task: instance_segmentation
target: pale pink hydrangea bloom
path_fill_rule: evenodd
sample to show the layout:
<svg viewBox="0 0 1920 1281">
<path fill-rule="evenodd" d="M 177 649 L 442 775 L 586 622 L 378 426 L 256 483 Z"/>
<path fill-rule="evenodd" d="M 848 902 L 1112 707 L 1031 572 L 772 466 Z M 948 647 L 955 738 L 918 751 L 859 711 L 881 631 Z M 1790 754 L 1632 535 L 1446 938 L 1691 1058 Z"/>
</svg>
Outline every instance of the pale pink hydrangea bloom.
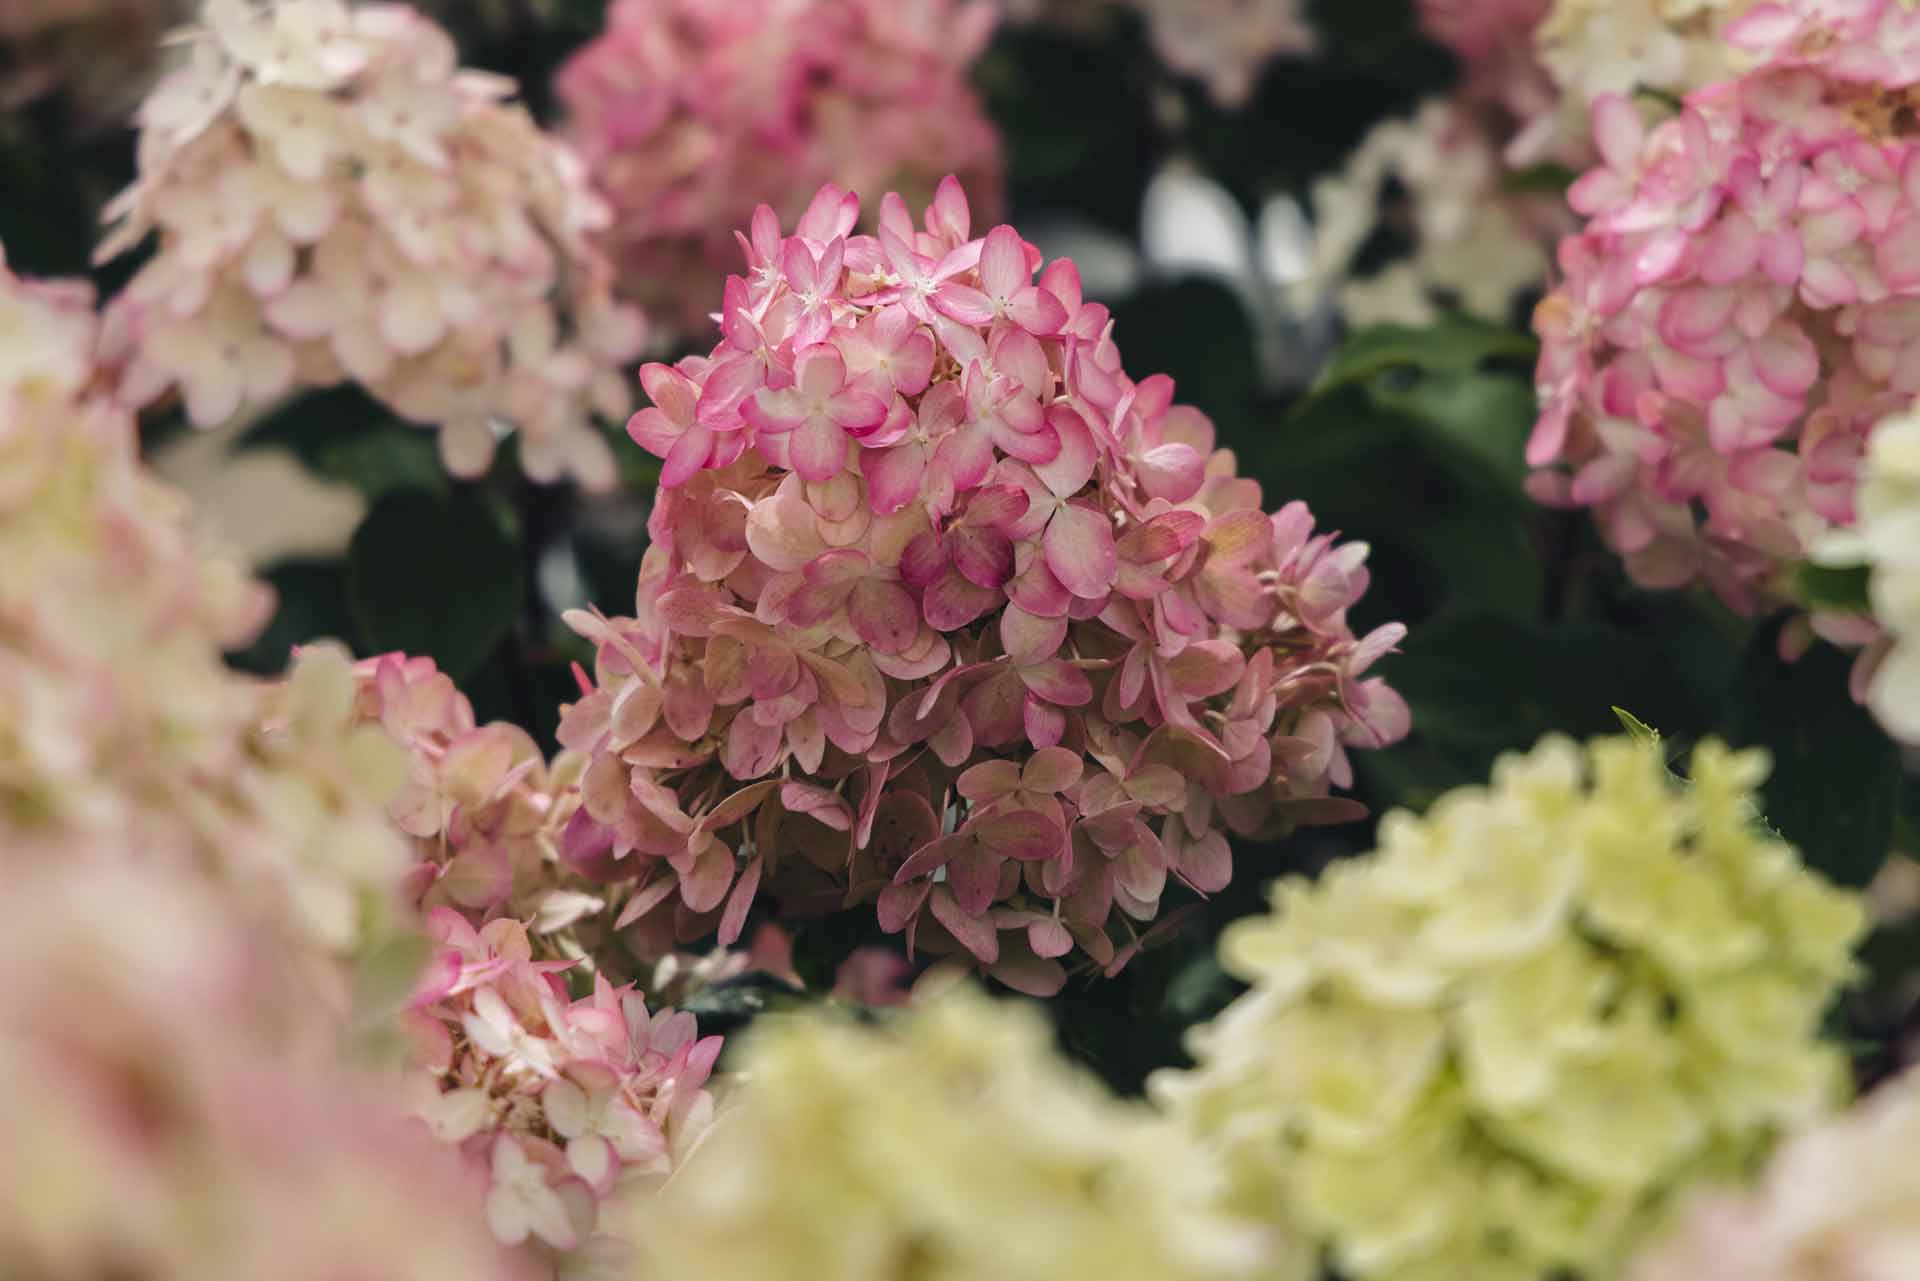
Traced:
<svg viewBox="0 0 1920 1281">
<path fill-rule="evenodd" d="M 1277 55 L 1308 55 L 1319 49 L 1318 35 L 1307 21 L 1300 0 L 1132 0 L 1145 16 L 1155 50 L 1171 70 L 1202 81 L 1216 102 L 1227 108 L 1242 106 L 1249 100 L 1263 70 Z"/>
<path fill-rule="evenodd" d="M 704 1087 L 721 1046 L 720 1037 L 698 1037 L 691 1014 L 648 1008 L 639 993 L 596 974 L 590 995 L 570 1000 L 563 976 L 573 962 L 537 960 L 525 925 L 500 916 L 478 929 L 451 907 L 435 907 L 427 922 L 436 952 L 407 1018 L 410 1084 L 416 1111 L 441 1140 L 456 1145 L 486 1178 L 485 1218 L 500 1243 L 531 1246 L 565 1269 L 618 1264 L 625 1243 L 598 1231 L 601 1206 L 620 1189 L 658 1185 L 702 1137 L 713 1115 L 713 1100 Z"/>
<path fill-rule="evenodd" d="M 1760 4 L 1729 29 L 1740 45 L 1772 60 L 1755 72 L 1690 94 L 1682 114 L 1649 130 L 1625 99 L 1604 99 L 1595 109 L 1596 138 L 1604 160 L 1573 187 L 1570 201 L 1589 223 L 1560 247 L 1561 284 L 1535 313 L 1543 348 L 1537 377 L 1544 410 L 1529 446 L 1535 495 L 1549 502 L 1593 508 L 1602 533 L 1640 584 L 1665 589 L 1704 579 L 1731 606 L 1747 613 L 1785 598 L 1782 573 L 1829 530 L 1853 523 L 1856 473 L 1871 426 L 1912 402 L 1920 383 L 1920 150 L 1903 124 L 1909 87 L 1920 73 L 1920 13 L 1895 3 L 1821 4 Z"/>
<path fill-rule="evenodd" d="M 785 219 L 797 217 L 821 182 L 838 181 L 871 199 L 894 186 L 925 197 L 946 172 L 964 173 L 973 189 L 997 202 L 1002 170 L 999 139 L 967 77 L 991 33 L 997 14 L 989 0 L 617 0 L 608 7 L 605 30 L 561 68 L 555 86 L 569 117 L 568 133 L 613 203 L 616 218 L 609 237 L 627 290 L 697 334 L 720 301 L 714 286 L 736 259 L 732 233 L 764 199 Z"/>
<path fill-rule="evenodd" d="M 1920 1270 L 1920 1167 L 1913 1159 L 1920 1142 L 1920 1074 L 1910 1073 L 1885 1085 L 1841 1117 L 1789 1139 L 1772 1157 L 1757 1189 L 1746 1195 L 1723 1193 L 1698 1198 L 1669 1240 L 1646 1253 L 1627 1273 L 1631 1281 L 1904 1281 Z"/>
<path fill-rule="evenodd" d="M 479 1214 L 480 1182 L 405 1115 L 399 1099 L 344 1070 L 338 1023 L 281 935 L 251 919 L 234 896 L 154 863 L 132 832 L 127 839 L 71 843 L 59 863 L 8 867 L 9 921 L 0 950 L 0 1076 L 0 1274 L 10 1278 L 138 1277 L 146 1281 L 337 1281 L 345 1276 L 405 1281 L 535 1281 L 534 1261 L 491 1240 Z"/>
<path fill-rule="evenodd" d="M 1367 669 L 1404 635 L 1397 623 L 1356 638 L 1345 615 L 1367 586 L 1364 545 L 1336 543 L 1297 501 L 1271 516 L 1199 410 L 1174 403 L 1171 379 L 1126 376 L 1104 307 L 1085 301 L 1071 261 L 1048 264 L 1009 226 L 976 237 L 961 185 L 948 179 L 918 227 L 897 195 L 882 201 L 877 236 L 856 235 L 858 200 L 829 185 L 788 235 L 764 206 L 744 238 L 749 275 L 728 279 L 722 342 L 709 354 L 641 371 L 652 403 L 628 429 L 665 467 L 632 617 L 574 613 L 568 621 L 598 648 L 595 674 L 562 717 L 561 743 L 590 758 L 560 855 L 619 901 L 618 925 L 652 919 L 682 938 L 736 939 L 763 881 L 791 916 L 874 902 L 882 926 L 922 950 L 957 955 L 1030 992 L 1058 989 L 1069 953 L 1112 973 L 1135 953 L 1171 881 L 1210 894 L 1232 876 L 1226 832 L 1265 833 L 1354 816 L 1360 807 L 1329 792 L 1352 781 L 1347 749 L 1390 744 L 1407 730 L 1406 705 Z"/>
<path fill-rule="evenodd" d="M 328 954 L 342 954 L 393 927 L 399 916 L 398 883 L 408 852 L 382 813 L 405 763 L 379 734 L 354 730 L 354 689 L 344 657 L 323 651 L 304 661 L 289 682 L 272 688 L 228 670 L 221 651 L 247 643 L 267 615 L 266 590 L 195 539 L 185 502 L 141 467 L 133 421 L 104 391 L 94 363 L 96 324 L 85 287 L 17 281 L 0 263 L 0 564 L 0 840 L 7 861 L 63 861 L 71 848 L 99 844 L 137 851 L 149 862 L 219 879 L 257 900 L 278 903 Z"/>
<path fill-rule="evenodd" d="M 609 217 L 574 154 L 538 130 L 502 78 L 458 69 L 455 47 L 440 28 L 402 5 L 350 5 L 341 0 L 210 0 L 187 45 L 190 61 L 158 85 L 141 110 L 140 178 L 108 208 L 116 227 L 97 254 L 110 259 L 158 231 L 157 252 L 109 307 L 109 336 L 125 402 L 140 406 L 177 387 L 194 422 L 206 426 L 264 408 L 297 389 L 355 380 L 407 420 L 439 428 L 442 454 L 455 474 L 472 475 L 488 466 L 501 425 L 516 427 L 526 472 L 542 482 L 570 474 L 595 487 L 613 483 L 612 459 L 593 417 L 621 418 L 630 406 L 621 366 L 638 355 L 645 335 L 640 314 L 612 300 L 612 269 L 591 241 Z"/>
</svg>

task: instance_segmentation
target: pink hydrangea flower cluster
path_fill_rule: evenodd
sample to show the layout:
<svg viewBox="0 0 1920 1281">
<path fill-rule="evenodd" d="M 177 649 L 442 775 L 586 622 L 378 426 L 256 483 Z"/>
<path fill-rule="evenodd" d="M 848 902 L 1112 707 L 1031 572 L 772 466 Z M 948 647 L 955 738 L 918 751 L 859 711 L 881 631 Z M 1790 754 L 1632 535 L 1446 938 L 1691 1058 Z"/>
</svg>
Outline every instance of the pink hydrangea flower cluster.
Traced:
<svg viewBox="0 0 1920 1281">
<path fill-rule="evenodd" d="M 797 217 L 819 185 L 832 179 L 872 198 L 893 186 L 927 196 L 942 173 L 961 172 L 977 195 L 998 194 L 1002 164 L 998 134 L 968 82 L 968 72 L 992 33 L 997 9 L 987 0 L 618 0 L 608 8 L 605 30 L 562 67 L 555 85 L 569 118 L 569 133 L 616 209 L 610 238 L 626 290 L 697 335 L 720 300 L 713 286 L 734 263 L 731 230 L 747 221 L 757 200 L 767 200 L 785 218 Z"/>
<path fill-rule="evenodd" d="M 476 923 L 500 913 L 540 920 L 542 933 L 565 928 L 584 911 L 599 907 L 596 899 L 583 904 L 567 897 L 553 855 L 555 826 L 571 780 L 564 759 L 553 770 L 528 732 L 503 722 L 478 726 L 471 703 L 429 658 L 390 654 L 362 660 L 356 667 L 358 717 L 377 724 L 407 753 L 407 779 L 392 800 L 388 811 L 396 827 L 415 840 L 417 858 L 410 879 L 410 897 L 424 908 L 451 906 L 469 914 Z"/>
<path fill-rule="evenodd" d="M 570 474 L 593 486 L 611 485 L 614 467 L 594 416 L 618 420 L 630 408 L 621 366 L 638 356 L 645 336 L 640 314 L 612 299 L 612 269 L 591 241 L 609 217 L 575 156 L 509 102 L 511 81 L 458 68 L 455 46 L 439 27 L 402 5 L 349 6 L 344 0 L 208 0 L 185 66 L 163 80 L 141 108 L 140 176 L 108 209 L 117 228 L 98 250 L 103 261 L 136 246 L 157 229 L 157 251 L 109 308 L 110 338 L 126 403 L 141 406 L 178 387 L 192 421 L 206 427 L 267 406 L 297 389 L 355 380 L 407 420 L 439 428 L 442 453 L 454 473 L 471 476 L 489 465 L 500 424 L 517 426 L 525 471 L 542 481 Z"/>
<path fill-rule="evenodd" d="M 1542 414 L 1528 448 L 1536 496 L 1553 503 L 1591 507 L 1604 537 L 1639 584 L 1663 589 L 1703 579 L 1732 607 L 1748 612 L 1785 597 L 1781 572 L 1827 530 L 1853 522 L 1856 475 L 1869 429 L 1920 393 L 1920 149 L 1903 123 L 1920 64 L 1920 13 L 1896 3 L 1759 4 L 1728 28 L 1731 39 L 1764 61 L 1753 73 L 1694 92 L 1680 115 L 1647 131 L 1627 100 L 1603 99 L 1595 109 L 1595 135 L 1604 160 L 1569 193 L 1587 227 L 1560 245 L 1561 285 L 1536 310 Z"/>
<path fill-rule="evenodd" d="M 619 1268 L 625 1243 L 597 1231 L 601 1205 L 620 1188 L 659 1181 L 676 1167 L 705 1131 L 713 1115 L 713 1100 L 704 1087 L 722 1044 L 718 1036 L 698 1037 L 692 1014 L 661 1009 L 649 1012 L 640 993 L 596 975 L 590 995 L 570 1000 L 563 976 L 572 961 L 537 961 L 525 925 L 510 918 L 496 917 L 477 931 L 457 910 L 439 906 L 427 921 L 437 951 L 408 1018 L 416 1109 L 440 1139 L 455 1145 L 488 1176 L 485 1217 L 497 1240 L 510 1246 L 530 1242 L 571 1270 Z"/>
<path fill-rule="evenodd" d="M 470 1171 L 408 1118 L 391 1093 L 343 1068 L 339 1023 L 275 929 L 250 918 L 243 899 L 145 859 L 136 832 L 127 839 L 70 844 L 59 863 L 7 867 L 9 919 L 0 946 L 0 1075 L 0 1274 L 10 1278 L 140 1277 L 145 1281 L 337 1281 L 345 1276 L 415 1281 L 535 1281 L 533 1261 L 492 1241 L 478 1213 L 448 1212 L 483 1195 Z"/>
<path fill-rule="evenodd" d="M 1232 876 L 1226 832 L 1257 833 L 1351 816 L 1359 807 L 1328 793 L 1351 782 L 1347 748 L 1390 744 L 1408 728 L 1405 703 L 1367 669 L 1405 634 L 1396 623 L 1356 639 L 1345 614 L 1366 588 L 1365 545 L 1336 543 L 1297 501 L 1270 516 L 1201 411 L 1174 403 L 1171 379 L 1125 374 L 1105 307 L 1086 301 L 1072 261 L 1048 264 L 1008 225 L 976 237 L 961 185 L 947 179 L 918 227 L 897 194 L 882 201 L 876 235 L 855 235 L 859 201 L 829 185 L 788 235 L 764 206 L 743 238 L 749 274 L 728 279 L 723 340 L 709 354 L 641 371 L 651 401 L 628 430 L 665 464 L 633 617 L 569 616 L 597 649 L 596 672 L 563 716 L 560 741 L 590 758 L 560 856 L 621 899 L 619 925 L 657 915 L 684 938 L 735 939 L 764 880 L 790 915 L 872 901 L 884 928 L 931 952 L 957 954 L 1026 991 L 1057 990 L 1070 952 L 1112 972 L 1128 961 L 1173 880 L 1212 893 Z"/>
</svg>

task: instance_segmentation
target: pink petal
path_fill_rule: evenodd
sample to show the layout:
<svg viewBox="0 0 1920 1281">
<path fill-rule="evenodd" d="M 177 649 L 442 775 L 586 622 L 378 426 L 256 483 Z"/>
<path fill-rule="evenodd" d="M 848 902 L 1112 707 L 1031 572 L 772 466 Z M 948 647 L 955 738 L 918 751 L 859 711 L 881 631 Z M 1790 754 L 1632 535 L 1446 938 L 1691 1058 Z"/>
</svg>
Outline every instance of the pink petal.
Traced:
<svg viewBox="0 0 1920 1281">
<path fill-rule="evenodd" d="M 1055 819 L 1038 810 L 996 812 L 969 824 L 967 830 L 987 849 L 998 857 L 1023 862 L 1035 862 L 1059 857 L 1065 847 L 1066 833 Z"/>
<path fill-rule="evenodd" d="M 1087 599 L 1097 599 L 1109 593 L 1118 567 L 1111 523 L 1105 514 L 1090 505 L 1073 502 L 1061 507 L 1048 524 L 1043 543 L 1047 568 L 1072 595 Z"/>
<path fill-rule="evenodd" d="M 687 428 L 666 454 L 660 476 L 659 485 L 664 488 L 673 488 L 680 485 L 704 468 L 711 454 L 712 433 L 709 428 L 697 422 Z"/>
<path fill-rule="evenodd" d="M 954 567 L 969 581 L 980 587 L 995 589 L 1002 587 L 1013 575 L 1015 567 L 1014 544 L 1007 535 L 991 528 L 979 528 L 966 524 L 954 528 L 949 535 Z"/>
<path fill-rule="evenodd" d="M 1029 285 L 1031 274 L 1023 240 L 1011 226 L 999 225 L 990 231 L 982 248 L 979 269 L 980 286 L 989 297 L 1001 299 L 1010 298 L 1019 290 Z"/>
<path fill-rule="evenodd" d="M 964 325 L 986 325 L 995 318 L 994 302 L 985 294 L 976 289 L 949 281 L 932 296 L 932 304 L 942 314 Z"/>
<path fill-rule="evenodd" d="M 823 416 L 807 419 L 793 434 L 790 446 L 790 457 L 793 470 L 806 480 L 818 483 L 829 480 L 841 472 L 845 466 L 848 438 L 838 425 Z"/>
<path fill-rule="evenodd" d="M 1059 299 L 1045 290 L 1030 286 L 1013 295 L 1008 306 L 1008 317 L 1027 332 L 1037 335 L 1056 335 L 1066 324 L 1068 317 L 1067 311 Z"/>
<path fill-rule="evenodd" d="M 923 593 L 921 605 L 923 615 L 928 625 L 938 632 L 952 632 L 966 626 L 996 607 L 1003 598 L 1001 592 L 973 585 L 956 572 L 948 572 Z"/>
<path fill-rule="evenodd" d="M 1052 659 L 1026 665 L 1019 669 L 1020 679 L 1027 688 L 1051 704 L 1063 707 L 1078 707 L 1088 705 L 1092 700 L 1092 685 L 1086 674 L 1065 660 Z"/>
<path fill-rule="evenodd" d="M 1000 618 L 999 633 L 1004 651 L 1017 662 L 1023 663 L 1057 656 L 1068 636 L 1068 622 L 1064 616 L 1043 616 L 1034 614 L 1015 604 L 1010 604 Z"/>
<path fill-rule="evenodd" d="M 975 959 L 984 964 L 991 964 L 998 959 L 999 951 L 998 932 L 990 922 L 965 912 L 956 901 L 952 893 L 943 886 L 934 886 L 929 903 L 933 915 Z"/>
<path fill-rule="evenodd" d="M 1044 793 L 1058 793 L 1064 791 L 1078 783 L 1084 770 L 1084 759 L 1078 754 L 1063 748 L 1048 748 L 1037 752 L 1029 759 L 1020 776 L 1020 785 L 1027 790 Z"/>
<path fill-rule="evenodd" d="M 733 879 L 735 854 L 722 843 L 712 840 L 697 856 L 690 872 L 682 873 L 680 881 L 681 900 L 695 912 L 709 911 L 721 904 Z"/>
<path fill-rule="evenodd" d="M 758 889 L 762 871 L 762 858 L 756 855 L 747 865 L 738 878 L 728 898 L 717 933 L 717 941 L 721 947 L 729 947 L 740 938 L 746 918 Z"/>
<path fill-rule="evenodd" d="M 848 616 L 856 631 L 867 644 L 884 653 L 896 654 L 905 650 L 919 634 L 920 614 L 912 596 L 897 582 L 869 579 L 856 586 L 848 605 Z"/>
<path fill-rule="evenodd" d="M 1041 958 L 1055 958 L 1066 954 L 1073 948 L 1071 933 L 1057 920 L 1049 918 L 1033 922 L 1028 926 L 1028 942 L 1034 953 Z"/>
<path fill-rule="evenodd" d="M 960 908 L 970 915 L 979 916 L 990 908 L 996 896 L 1003 858 L 976 842 L 971 842 L 947 864 L 945 885 L 950 888 Z"/>
<path fill-rule="evenodd" d="M 721 752 L 721 762 L 733 777 L 743 781 L 760 777 L 772 770 L 778 757 L 783 735 L 781 726 L 763 726 L 748 711 L 744 710 L 734 717 Z"/>
<path fill-rule="evenodd" d="M 1058 452 L 1052 459 L 1035 464 L 1034 471 L 1056 497 L 1067 498 L 1078 494 L 1093 476 L 1099 453 L 1095 439 L 1082 417 L 1070 407 L 1056 404 L 1047 411 L 1047 423 L 1059 440 Z"/>
</svg>

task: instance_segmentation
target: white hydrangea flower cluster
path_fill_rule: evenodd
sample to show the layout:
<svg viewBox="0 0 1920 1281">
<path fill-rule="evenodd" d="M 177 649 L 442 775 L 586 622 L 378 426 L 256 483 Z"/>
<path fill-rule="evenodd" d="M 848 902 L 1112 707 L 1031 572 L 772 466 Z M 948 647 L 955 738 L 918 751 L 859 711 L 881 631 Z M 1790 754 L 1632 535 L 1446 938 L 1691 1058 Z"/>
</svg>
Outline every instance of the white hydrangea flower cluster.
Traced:
<svg viewBox="0 0 1920 1281">
<path fill-rule="evenodd" d="M 1678 97 L 1695 88 L 1736 75 L 1752 61 L 1723 37 L 1724 28 L 1753 5 L 1756 0 L 1556 0 L 1534 35 L 1539 56 L 1553 78 L 1577 107 L 1583 131 L 1586 111 L 1598 96 L 1650 89 Z"/>
<path fill-rule="evenodd" d="M 1818 559 L 1835 564 L 1866 563 L 1871 567 L 1870 598 L 1879 636 L 1862 655 L 1855 669 L 1855 688 L 1891 735 L 1907 743 L 1920 743 L 1920 411 L 1882 421 L 1870 437 L 1855 502 L 1857 519 L 1853 528 L 1834 533 L 1817 551 Z"/>
<path fill-rule="evenodd" d="M 1545 240 L 1556 221 L 1556 198 L 1501 193 L 1502 159 L 1483 129 L 1458 103 L 1432 99 L 1410 119 L 1389 118 L 1373 128 L 1339 171 L 1317 178 L 1310 193 L 1316 231 L 1313 271 L 1299 284 L 1301 307 L 1322 299 L 1332 302 L 1351 325 L 1433 323 L 1446 305 L 1495 323 L 1508 323 L 1518 299 L 1546 278 Z M 1356 274 L 1357 257 L 1380 222 L 1380 203 L 1391 179 L 1406 191 L 1412 252 L 1369 275 Z"/>
<path fill-rule="evenodd" d="M 1629 1275 L 1633 1281 L 1900 1281 L 1920 1274 L 1920 1142 L 1920 1072 L 1912 1071 L 1885 1085 L 1842 1118 L 1794 1137 L 1771 1160 L 1759 1188 L 1748 1197 L 1713 1196 L 1691 1207 L 1679 1232 L 1640 1259 Z"/>
<path fill-rule="evenodd" d="M 1397 811 L 1382 821 L 1379 852 L 1276 887 L 1273 914 L 1231 927 L 1221 944 L 1224 964 L 1254 987 L 1192 1037 L 1197 1069 L 1157 1075 L 1152 1089 L 1227 1161 L 1243 1210 L 1303 1221 L 1356 1281 L 1509 1281 L 1608 1276 L 1661 1217 L 1668 1188 L 1751 1159 L 1776 1129 L 1821 1115 L 1844 1091 L 1845 1057 L 1815 1034 L 1865 924 L 1860 902 L 1803 868 L 1793 848 L 1765 832 L 1753 794 L 1768 769 L 1764 754 L 1702 744 L 1685 785 L 1668 775 L 1657 746 L 1622 737 L 1577 745 L 1549 737 L 1529 755 L 1502 758 L 1490 786 L 1454 790 L 1422 817 Z"/>
<path fill-rule="evenodd" d="M 1263 1231 L 1218 1211 L 1219 1174 L 1180 1132 L 1139 1105 L 1118 1101 L 1054 1050 L 1050 1025 L 1038 1012 L 960 988 L 939 994 L 879 1028 L 831 1014 L 765 1018 L 753 1027 L 738 1066 L 744 1085 L 685 1166 L 658 1196 L 639 1204 L 628 1235 L 641 1252 L 640 1275 L 725 1281 L 886 1281 L 907 1276 L 956 1281 L 1221 1281 L 1306 1281 L 1311 1264 L 1296 1235 Z"/>
<path fill-rule="evenodd" d="M 631 407 L 623 365 L 638 357 L 646 333 L 640 313 L 613 300 L 611 267 L 590 239 L 609 219 L 576 157 L 508 99 L 512 82 L 458 67 L 455 47 L 442 29 L 403 5 L 349 5 L 343 0 L 208 0 L 201 25 L 186 34 L 191 60 L 159 84 L 140 110 L 140 177 L 107 210 L 116 227 L 97 254 L 111 259 L 158 231 L 157 252 L 108 309 L 109 353 L 122 367 L 120 397 L 141 406 L 178 387 L 194 422 L 208 427 L 302 388 L 355 380 L 406 419 L 440 429 L 441 454 L 456 475 L 485 470 L 501 430 L 517 427 L 524 470 L 541 482 L 570 474 L 591 487 L 611 486 L 616 469 L 593 416 L 622 420 Z"/>
</svg>

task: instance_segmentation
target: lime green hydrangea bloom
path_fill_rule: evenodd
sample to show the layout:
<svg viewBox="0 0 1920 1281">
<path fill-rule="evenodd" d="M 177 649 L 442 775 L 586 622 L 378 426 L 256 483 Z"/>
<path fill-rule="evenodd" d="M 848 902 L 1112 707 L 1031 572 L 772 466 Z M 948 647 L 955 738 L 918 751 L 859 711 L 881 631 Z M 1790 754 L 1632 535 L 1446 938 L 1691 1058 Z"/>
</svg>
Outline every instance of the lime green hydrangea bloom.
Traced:
<svg viewBox="0 0 1920 1281">
<path fill-rule="evenodd" d="M 1300 1237 L 1222 1214 L 1222 1180 L 1194 1142 L 1144 1105 L 1121 1101 L 1055 1051 L 1048 1023 L 1029 1007 L 997 1002 L 961 987 L 877 1027 L 824 1013 L 763 1019 L 747 1037 L 740 1065 L 744 1081 L 708 1136 L 662 1194 L 635 1206 L 627 1234 L 642 1253 L 638 1275 L 723 1281 L 895 1281 L 1305 1281 L 1313 1258 Z"/>
<path fill-rule="evenodd" d="M 1238 923 L 1222 939 L 1223 964 L 1253 987 L 1190 1040 L 1198 1067 L 1156 1076 L 1152 1092 L 1225 1161 L 1239 1211 L 1306 1226 L 1344 1274 L 1365 1281 L 1531 1281 L 1552 1276 L 1607 1277 L 1662 1216 L 1671 1190 L 1693 1178 L 1748 1168 L 1775 1133 L 1823 1114 L 1846 1094 L 1845 1058 L 1817 1036 L 1822 1013 L 1853 970 L 1852 951 L 1866 924 L 1859 900 L 1825 882 L 1760 821 L 1753 791 L 1768 772 L 1765 754 L 1702 744 L 1684 784 L 1669 773 L 1655 744 L 1621 736 L 1581 746 L 1557 736 L 1496 764 L 1491 786 L 1456 789 L 1421 816 L 1399 811 L 1382 820 L 1378 852 L 1275 887 L 1272 914 Z"/>
</svg>

